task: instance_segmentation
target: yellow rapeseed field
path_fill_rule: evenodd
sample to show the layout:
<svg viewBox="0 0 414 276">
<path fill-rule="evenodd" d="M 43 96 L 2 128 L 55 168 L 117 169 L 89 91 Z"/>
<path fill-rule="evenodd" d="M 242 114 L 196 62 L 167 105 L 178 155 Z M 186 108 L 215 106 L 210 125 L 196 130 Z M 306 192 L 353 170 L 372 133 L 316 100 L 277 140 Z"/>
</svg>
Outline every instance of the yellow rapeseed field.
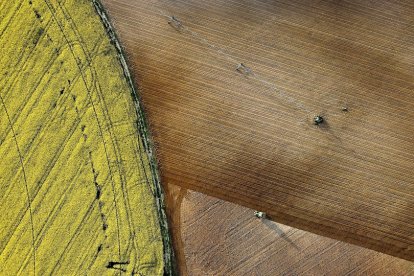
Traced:
<svg viewBox="0 0 414 276">
<path fill-rule="evenodd" d="M 116 42 L 97 12 L 96 3 L 89 0 L 15 0 L 0 2 L 0 212 L 0 275 L 161 275 L 168 260 L 164 217 L 157 176 L 147 140 L 145 124 L 135 95 Z"/>
</svg>

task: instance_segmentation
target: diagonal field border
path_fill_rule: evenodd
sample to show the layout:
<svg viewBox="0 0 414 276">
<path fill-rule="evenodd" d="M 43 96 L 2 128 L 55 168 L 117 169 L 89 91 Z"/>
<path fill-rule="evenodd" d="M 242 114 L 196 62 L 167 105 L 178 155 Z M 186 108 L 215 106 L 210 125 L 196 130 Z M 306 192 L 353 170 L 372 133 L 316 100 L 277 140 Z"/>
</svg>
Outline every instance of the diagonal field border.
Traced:
<svg viewBox="0 0 414 276">
<path fill-rule="evenodd" d="M 173 253 L 171 240 L 168 229 L 168 225 L 165 207 L 165 202 L 163 190 L 161 185 L 159 172 L 156 158 L 152 150 L 153 146 L 152 140 L 145 114 L 141 104 L 139 93 L 134 84 L 134 80 L 129 70 L 124 51 L 122 47 L 106 12 L 100 0 L 93 0 L 92 2 L 98 14 L 111 41 L 117 50 L 118 58 L 120 62 L 132 96 L 137 114 L 137 123 L 139 134 L 143 142 L 144 149 L 148 157 L 155 190 L 155 196 L 157 208 L 164 248 L 164 275 L 174 275 L 175 273 L 173 258 L 174 258 Z"/>
</svg>

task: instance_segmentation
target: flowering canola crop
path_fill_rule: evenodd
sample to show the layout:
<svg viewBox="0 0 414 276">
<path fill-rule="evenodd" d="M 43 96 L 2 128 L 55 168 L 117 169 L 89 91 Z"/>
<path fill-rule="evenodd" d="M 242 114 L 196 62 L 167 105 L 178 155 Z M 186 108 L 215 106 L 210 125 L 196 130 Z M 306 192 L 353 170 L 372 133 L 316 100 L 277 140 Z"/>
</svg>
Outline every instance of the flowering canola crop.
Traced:
<svg viewBox="0 0 414 276">
<path fill-rule="evenodd" d="M 121 57 L 102 22 L 93 3 L 85 0 L 17 0 L 0 2 L 0 202 L 0 275 L 104 275 L 111 274 L 162 275 L 165 265 L 162 227 L 160 209 L 158 180 L 146 137 L 145 126 L 133 89 L 120 62 Z"/>
</svg>

